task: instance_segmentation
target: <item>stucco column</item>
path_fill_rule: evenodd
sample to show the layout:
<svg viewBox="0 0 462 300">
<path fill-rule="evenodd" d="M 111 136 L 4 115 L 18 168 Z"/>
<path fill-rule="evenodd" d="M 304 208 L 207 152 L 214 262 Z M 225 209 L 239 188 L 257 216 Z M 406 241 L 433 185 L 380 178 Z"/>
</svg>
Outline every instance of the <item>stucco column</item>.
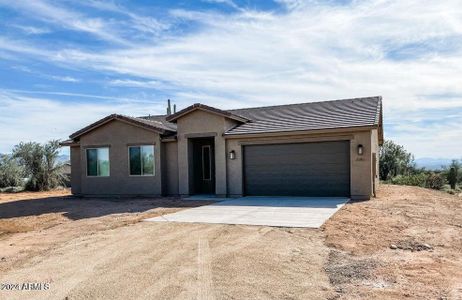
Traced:
<svg viewBox="0 0 462 300">
<path fill-rule="evenodd" d="M 226 180 L 226 161 L 227 157 L 225 140 L 221 134 L 215 136 L 215 165 L 216 195 L 223 197 L 225 197 L 227 193 Z"/>
<path fill-rule="evenodd" d="M 189 186 L 189 160 L 188 139 L 183 136 L 185 135 L 178 135 L 178 185 L 179 183 L 178 189 L 180 195 L 190 195 Z"/>
</svg>

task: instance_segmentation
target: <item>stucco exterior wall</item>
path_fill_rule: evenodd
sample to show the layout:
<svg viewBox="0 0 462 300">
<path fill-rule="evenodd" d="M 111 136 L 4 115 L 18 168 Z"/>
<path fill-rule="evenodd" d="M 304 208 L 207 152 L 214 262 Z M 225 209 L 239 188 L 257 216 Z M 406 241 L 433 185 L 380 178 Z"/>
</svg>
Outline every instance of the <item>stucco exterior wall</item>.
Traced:
<svg viewBox="0 0 462 300">
<path fill-rule="evenodd" d="M 226 146 L 223 134 L 230 126 L 234 126 L 233 122 L 219 115 L 200 110 L 196 110 L 184 116 L 177 121 L 178 156 L 179 182 L 179 193 L 182 195 L 189 195 L 191 191 L 192 175 L 189 165 L 191 154 L 191 147 L 189 139 L 197 137 L 214 137 L 215 146 L 215 174 L 216 194 L 222 196 L 227 195 L 226 164 Z"/>
<path fill-rule="evenodd" d="M 345 140 L 350 140 L 350 151 L 351 197 L 354 199 L 369 199 L 372 194 L 371 147 L 371 130 L 364 131 L 348 131 L 333 133 L 302 133 L 294 135 L 279 136 L 263 135 L 260 137 L 238 138 L 234 137 L 226 139 L 226 144 L 227 152 L 234 150 L 236 153 L 236 160 L 227 160 L 227 177 L 228 195 L 232 197 L 242 196 L 243 192 L 243 172 L 242 147 L 249 144 L 294 143 Z M 360 143 L 364 146 L 364 154 L 360 156 L 357 153 L 357 147 Z"/>
<path fill-rule="evenodd" d="M 160 155 L 161 151 L 159 134 L 118 120 L 114 120 L 84 135 L 80 138 L 81 194 L 88 195 L 161 195 L 162 191 L 161 166 Z M 129 176 L 129 166 L 128 147 L 135 145 L 154 145 L 155 165 L 155 176 Z M 88 177 L 86 169 L 86 149 L 91 148 L 109 146 L 110 170 L 110 176 L 106 177 Z M 72 172 L 74 173 L 74 163 Z"/>
<path fill-rule="evenodd" d="M 190 195 L 192 191 L 192 171 L 189 165 L 191 161 L 191 139 L 203 137 L 213 137 L 215 148 L 215 193 L 220 196 L 243 196 L 243 160 L 242 149 L 244 145 L 258 144 L 293 143 L 350 140 L 350 190 L 352 199 L 369 199 L 373 194 L 374 183 L 378 185 L 378 133 L 376 129 L 360 128 L 350 128 L 286 134 L 261 134 L 250 136 L 223 136 L 224 132 L 235 126 L 237 122 L 216 114 L 200 110 L 196 110 L 182 117 L 177 120 L 177 141 L 162 142 L 158 133 L 117 120 L 108 123 L 87 133 L 80 138 L 80 146 L 71 146 L 72 175 L 71 180 L 73 194 L 81 195 Z M 155 176 L 129 176 L 129 166 L 128 147 L 135 145 L 155 145 Z M 86 148 L 109 147 L 110 165 L 110 177 L 88 177 L 86 170 Z M 363 155 L 356 154 L 359 143 L 365 147 Z M 227 154 L 232 150 L 236 151 L 236 159 L 230 160 Z M 377 158 L 375 168 L 372 163 L 374 154 Z"/>
<path fill-rule="evenodd" d="M 178 184 L 178 147 L 177 142 L 167 142 L 162 144 L 163 153 L 162 158 L 163 181 L 164 185 L 163 194 L 169 196 L 179 195 Z"/>
<path fill-rule="evenodd" d="M 358 132 L 354 134 L 354 139 L 350 143 L 350 160 L 351 182 L 351 198 L 357 200 L 366 200 L 371 198 L 373 191 L 372 184 L 372 154 L 371 131 L 366 131 L 364 132 Z M 364 152 L 363 155 L 358 155 L 357 150 L 358 145 L 363 145 Z"/>
<path fill-rule="evenodd" d="M 71 190 L 72 194 L 81 194 L 81 179 L 82 175 L 81 162 L 80 147 L 72 146 L 70 148 L 71 170 Z"/>
<path fill-rule="evenodd" d="M 379 153 L 380 149 L 378 137 L 378 130 L 374 128 L 371 132 L 371 137 L 372 157 L 372 163 L 375 154 L 375 159 L 376 165 L 375 163 L 375 168 L 372 168 L 373 170 L 372 174 L 375 182 L 375 186 L 376 188 L 379 184 L 380 180 L 379 179 Z"/>
</svg>

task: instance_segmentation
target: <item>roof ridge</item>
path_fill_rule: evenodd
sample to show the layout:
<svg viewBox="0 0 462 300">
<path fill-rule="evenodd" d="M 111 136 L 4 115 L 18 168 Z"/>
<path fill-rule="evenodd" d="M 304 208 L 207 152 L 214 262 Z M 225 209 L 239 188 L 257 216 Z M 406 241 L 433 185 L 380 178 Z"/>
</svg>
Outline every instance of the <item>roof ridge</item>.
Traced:
<svg viewBox="0 0 462 300">
<path fill-rule="evenodd" d="M 133 119 L 140 121 L 145 121 L 155 123 L 162 125 L 163 125 L 162 122 L 155 120 L 149 120 L 142 118 L 134 116 L 133 116 L 117 113 L 111 115 L 114 115 L 115 117 L 119 116 Z"/>
<path fill-rule="evenodd" d="M 165 117 L 168 115 L 164 114 L 160 114 L 158 115 L 153 115 L 139 116 L 136 118 L 142 118 L 157 117 Z"/>
<path fill-rule="evenodd" d="M 363 97 L 349 98 L 330 100 L 322 100 L 310 102 L 305 102 L 288 104 L 274 105 L 259 106 L 253 107 L 244 108 L 232 109 L 228 109 L 225 111 L 235 111 L 251 109 L 257 109 L 275 107 L 282 107 L 293 106 L 309 104 L 324 103 L 328 103 L 344 101 L 362 100 L 369 99 L 377 98 L 380 102 L 382 98 L 382 96 L 371 96 L 369 97 Z"/>
</svg>

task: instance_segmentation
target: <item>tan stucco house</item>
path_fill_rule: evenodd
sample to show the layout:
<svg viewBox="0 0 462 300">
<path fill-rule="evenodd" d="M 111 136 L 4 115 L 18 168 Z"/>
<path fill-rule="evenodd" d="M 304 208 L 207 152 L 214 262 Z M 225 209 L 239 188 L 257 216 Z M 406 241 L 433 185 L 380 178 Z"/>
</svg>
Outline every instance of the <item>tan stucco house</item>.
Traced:
<svg viewBox="0 0 462 300">
<path fill-rule="evenodd" d="M 195 104 L 172 114 L 138 117 L 131 117 L 115 114 L 106 117 L 74 133 L 61 145 L 70 146 L 72 173 L 72 194 L 86 196 L 137 195 L 141 196 L 210 194 L 222 197 L 233 197 L 245 195 L 278 196 L 346 196 L 355 199 L 368 199 L 375 194 L 375 188 L 378 181 L 378 151 L 383 139 L 382 116 L 382 97 L 362 98 L 227 110 L 223 110 L 201 104 Z"/>
</svg>

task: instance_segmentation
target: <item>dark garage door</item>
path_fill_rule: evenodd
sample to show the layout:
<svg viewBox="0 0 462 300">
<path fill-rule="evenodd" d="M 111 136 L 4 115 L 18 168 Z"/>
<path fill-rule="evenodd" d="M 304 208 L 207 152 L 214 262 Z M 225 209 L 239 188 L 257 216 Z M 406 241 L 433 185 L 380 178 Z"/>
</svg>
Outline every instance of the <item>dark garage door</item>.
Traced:
<svg viewBox="0 0 462 300">
<path fill-rule="evenodd" d="M 258 145 L 250 145 L 244 146 L 244 187 L 246 195 L 279 196 L 350 196 L 350 164 L 349 141 L 338 141 L 334 142 L 325 142 L 290 144 Z"/>
</svg>

